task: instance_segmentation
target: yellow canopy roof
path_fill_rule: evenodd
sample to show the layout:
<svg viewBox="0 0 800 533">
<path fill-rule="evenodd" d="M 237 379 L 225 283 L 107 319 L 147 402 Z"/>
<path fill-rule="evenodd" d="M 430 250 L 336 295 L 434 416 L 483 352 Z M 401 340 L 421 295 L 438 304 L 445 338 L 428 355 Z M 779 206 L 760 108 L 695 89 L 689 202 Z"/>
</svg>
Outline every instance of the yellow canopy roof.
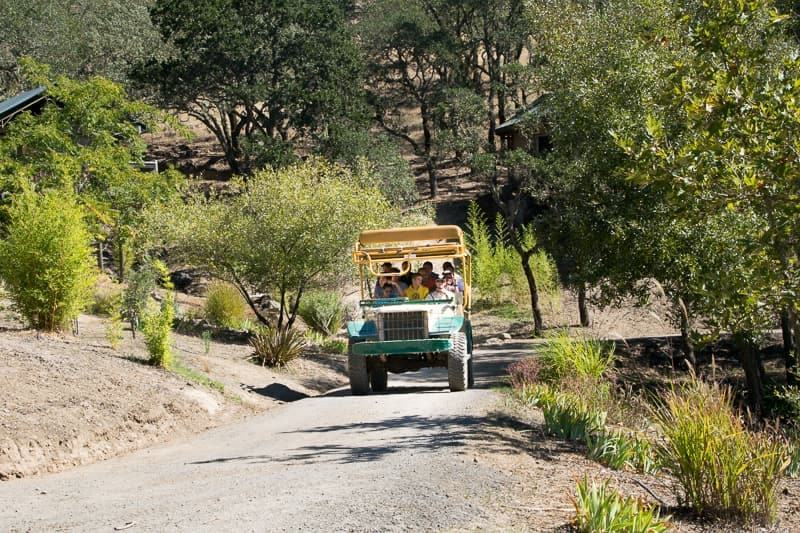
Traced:
<svg viewBox="0 0 800 533">
<path fill-rule="evenodd" d="M 438 244 L 449 242 L 464 245 L 463 231 L 458 226 L 452 225 L 432 226 L 384 229 L 364 231 L 360 234 L 359 243 L 363 248 L 375 248 L 381 245 L 400 243 Z"/>
</svg>

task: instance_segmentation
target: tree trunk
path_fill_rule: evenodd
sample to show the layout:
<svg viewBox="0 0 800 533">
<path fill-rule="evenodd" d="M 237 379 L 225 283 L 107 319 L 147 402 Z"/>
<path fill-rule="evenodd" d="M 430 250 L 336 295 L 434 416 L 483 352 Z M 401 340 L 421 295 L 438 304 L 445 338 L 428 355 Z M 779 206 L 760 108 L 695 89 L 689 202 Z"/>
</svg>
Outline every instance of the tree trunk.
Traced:
<svg viewBox="0 0 800 533">
<path fill-rule="evenodd" d="M 438 197 L 438 179 L 436 171 L 436 161 L 433 152 L 433 144 L 431 126 L 431 118 L 427 106 L 423 104 L 421 107 L 423 133 L 423 145 L 426 168 L 428 173 L 431 196 L 432 199 Z"/>
<path fill-rule="evenodd" d="M 286 328 L 289 329 L 292 327 L 295 321 L 299 307 L 299 302 L 303 293 L 303 287 L 301 286 L 298 291 L 294 299 L 294 302 L 292 306 L 291 313 L 289 320 L 288 320 Z"/>
<path fill-rule="evenodd" d="M 593 321 L 590 309 L 587 304 L 585 284 L 581 283 L 578 289 L 578 305 L 580 321 L 580 325 L 583 327 L 591 327 Z"/>
<path fill-rule="evenodd" d="M 740 363 L 744 369 L 749 401 L 753 413 L 757 416 L 761 414 L 763 403 L 764 394 L 763 381 L 763 367 L 758 348 L 750 332 L 738 332 L 733 335 L 734 344 L 737 346 Z"/>
<path fill-rule="evenodd" d="M 120 282 L 125 282 L 125 259 L 124 244 L 121 238 L 117 237 L 118 245 L 118 277 Z"/>
<path fill-rule="evenodd" d="M 677 297 L 677 301 L 680 317 L 680 328 L 682 345 L 682 349 L 685 359 L 690 363 L 693 368 L 696 368 L 696 360 L 694 344 L 691 338 L 691 323 L 687 307 L 684 301 L 681 297 Z"/>
<path fill-rule="evenodd" d="M 541 336 L 543 332 L 543 320 L 542 313 L 539 302 L 538 286 L 529 261 L 530 254 L 526 253 L 520 253 L 522 265 L 527 280 L 530 293 L 531 305 L 534 321 L 534 336 Z"/>
</svg>

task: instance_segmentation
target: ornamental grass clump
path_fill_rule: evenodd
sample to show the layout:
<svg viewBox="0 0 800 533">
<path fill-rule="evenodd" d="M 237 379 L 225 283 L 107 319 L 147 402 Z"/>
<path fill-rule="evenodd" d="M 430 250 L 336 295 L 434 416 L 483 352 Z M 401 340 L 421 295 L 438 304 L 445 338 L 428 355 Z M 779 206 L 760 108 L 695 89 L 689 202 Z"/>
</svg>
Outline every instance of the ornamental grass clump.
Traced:
<svg viewBox="0 0 800 533">
<path fill-rule="evenodd" d="M 675 492 L 680 503 L 691 507 L 701 515 L 731 516 L 770 524 L 775 518 L 777 510 L 778 486 L 789 463 L 786 447 L 776 436 L 766 433 L 748 431 L 740 415 L 734 411 L 729 390 L 720 386 L 694 380 L 682 387 L 667 393 L 661 406 L 654 408 L 653 417 L 660 427 L 662 435 L 655 448 L 658 459 L 664 471 L 675 479 Z"/>
<path fill-rule="evenodd" d="M 209 288 L 204 308 L 206 318 L 215 325 L 232 329 L 239 329 L 245 319 L 247 311 L 247 304 L 238 289 L 229 283 L 221 282 L 214 282 Z"/>
<path fill-rule="evenodd" d="M 671 526 L 667 518 L 662 518 L 657 507 L 648 504 L 642 500 L 631 497 L 624 497 L 618 492 L 610 488 L 607 479 L 599 484 L 584 478 L 577 483 L 576 495 L 572 498 L 576 513 L 574 521 L 575 527 L 580 533 L 659 533 L 667 531 Z"/>
<path fill-rule="evenodd" d="M 616 431 L 600 431 L 600 432 L 588 435 L 586 440 L 588 457 L 614 470 L 622 470 L 627 468 L 649 474 L 657 472 L 658 468 L 650 441 L 642 436 Z"/>
<path fill-rule="evenodd" d="M 571 393 L 566 393 L 554 390 L 548 387 L 539 387 L 536 396 L 536 405 L 542 410 L 547 432 L 559 438 L 581 442 L 585 442 L 589 435 L 602 431 L 605 424 L 606 413 L 595 408 L 587 399 Z"/>
<path fill-rule="evenodd" d="M 300 356 L 306 343 L 303 334 L 296 330 L 285 326 L 266 326 L 255 332 L 250 339 L 250 343 L 254 350 L 254 358 L 264 366 L 275 367 L 285 366 L 292 360 Z"/>
<path fill-rule="evenodd" d="M 557 383 L 566 378 L 587 378 L 599 380 L 607 374 L 613 366 L 614 360 L 614 347 L 613 343 L 590 339 L 573 339 L 563 332 L 549 339 L 539 354 L 541 366 L 539 376 L 542 381 L 548 383 Z"/>
</svg>

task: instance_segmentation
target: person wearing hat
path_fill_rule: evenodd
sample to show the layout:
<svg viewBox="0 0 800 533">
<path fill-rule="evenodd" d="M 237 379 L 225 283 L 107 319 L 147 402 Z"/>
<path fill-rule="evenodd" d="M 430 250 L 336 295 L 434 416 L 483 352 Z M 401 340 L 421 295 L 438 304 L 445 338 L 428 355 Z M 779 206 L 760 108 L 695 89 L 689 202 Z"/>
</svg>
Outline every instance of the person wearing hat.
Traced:
<svg viewBox="0 0 800 533">
<path fill-rule="evenodd" d="M 442 274 L 444 281 L 444 288 L 445 290 L 454 294 L 461 292 L 458 287 L 453 271 L 445 269 Z"/>
<path fill-rule="evenodd" d="M 445 272 L 450 271 L 455 281 L 455 284 L 458 292 L 463 293 L 464 291 L 464 283 L 463 279 L 456 271 L 454 267 L 452 262 L 446 260 L 443 264 L 443 269 Z"/>
<path fill-rule="evenodd" d="M 429 300 L 448 300 L 453 299 L 454 295 L 450 291 L 445 290 L 444 285 L 445 279 L 434 272 L 431 276 L 435 284 L 435 288 L 431 291 L 429 293 L 426 299 Z"/>
</svg>

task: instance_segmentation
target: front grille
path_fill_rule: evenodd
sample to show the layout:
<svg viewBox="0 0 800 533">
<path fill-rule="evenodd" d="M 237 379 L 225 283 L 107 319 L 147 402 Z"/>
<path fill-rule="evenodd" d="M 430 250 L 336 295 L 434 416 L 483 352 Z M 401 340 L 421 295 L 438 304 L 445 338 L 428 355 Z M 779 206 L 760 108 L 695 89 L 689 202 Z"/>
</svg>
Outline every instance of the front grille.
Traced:
<svg viewBox="0 0 800 533">
<path fill-rule="evenodd" d="M 406 340 L 428 338 L 427 312 L 421 311 L 415 311 L 413 312 L 391 312 L 381 313 L 379 338 L 386 341 L 397 340 Z"/>
</svg>

